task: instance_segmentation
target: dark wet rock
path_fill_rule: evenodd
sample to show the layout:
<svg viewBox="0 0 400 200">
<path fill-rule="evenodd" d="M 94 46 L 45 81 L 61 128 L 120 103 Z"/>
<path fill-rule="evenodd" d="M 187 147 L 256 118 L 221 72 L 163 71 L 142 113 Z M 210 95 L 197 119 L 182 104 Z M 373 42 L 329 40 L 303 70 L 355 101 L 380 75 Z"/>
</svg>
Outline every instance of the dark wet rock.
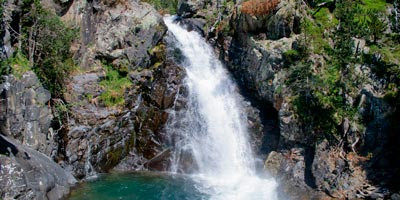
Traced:
<svg viewBox="0 0 400 200">
<path fill-rule="evenodd" d="M 180 20 L 180 23 L 189 31 L 195 31 L 199 33 L 200 35 L 205 36 L 204 27 L 206 23 L 206 20 L 201 18 L 184 18 Z"/>
<path fill-rule="evenodd" d="M 145 167 L 152 170 L 156 170 L 160 171 L 168 169 L 168 168 L 170 164 L 170 158 L 172 153 L 170 149 L 166 149 L 155 156 L 149 160 L 144 164 Z"/>
<path fill-rule="evenodd" d="M 390 198 L 392 199 L 390 200 L 400 200 L 400 194 L 398 193 L 394 193 L 396 194 L 392 194 Z"/>
<path fill-rule="evenodd" d="M 11 152 L 0 152 L 0 182 L 2 186 L 0 189 L 0 197 L 4 199 L 60 199 L 69 193 L 71 185 L 76 183 L 75 178 L 46 156 L 32 149 L 23 146 L 16 141 L 0 136 L 0 142 L 3 148 L 5 145 Z M 11 149 L 15 149 L 15 151 L 11 151 Z"/>
</svg>

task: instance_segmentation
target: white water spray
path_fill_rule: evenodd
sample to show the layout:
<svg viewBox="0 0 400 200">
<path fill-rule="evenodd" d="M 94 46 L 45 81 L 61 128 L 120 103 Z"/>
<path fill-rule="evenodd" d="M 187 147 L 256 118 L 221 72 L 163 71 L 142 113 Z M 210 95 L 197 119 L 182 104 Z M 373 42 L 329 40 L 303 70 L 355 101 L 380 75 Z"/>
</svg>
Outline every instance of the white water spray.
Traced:
<svg viewBox="0 0 400 200">
<path fill-rule="evenodd" d="M 276 189 L 277 185 L 273 179 L 264 179 L 257 176 L 255 170 L 255 163 L 248 139 L 246 117 L 241 108 L 241 100 L 235 84 L 231 79 L 227 71 L 216 57 L 212 49 L 200 35 L 194 31 L 189 32 L 173 22 L 174 17 L 166 17 L 165 21 L 169 31 L 174 35 L 177 41 L 176 47 L 180 49 L 186 59 L 184 65 L 187 75 L 185 82 L 188 89 L 188 101 L 184 111 L 179 114 L 174 113 L 167 128 L 167 132 L 175 137 L 175 153 L 171 171 L 178 172 L 189 155 L 192 160 L 189 165 L 192 169 L 190 173 L 194 180 L 200 183 L 199 190 L 209 195 L 211 200 L 272 200 L 277 199 Z"/>
</svg>

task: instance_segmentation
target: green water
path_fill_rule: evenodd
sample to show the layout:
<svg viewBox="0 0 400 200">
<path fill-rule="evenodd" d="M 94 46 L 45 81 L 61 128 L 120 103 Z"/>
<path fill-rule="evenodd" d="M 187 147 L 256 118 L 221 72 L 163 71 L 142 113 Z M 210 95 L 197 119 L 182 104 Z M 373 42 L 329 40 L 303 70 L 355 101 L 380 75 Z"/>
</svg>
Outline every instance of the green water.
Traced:
<svg viewBox="0 0 400 200">
<path fill-rule="evenodd" d="M 206 195 L 199 192 L 195 186 L 196 184 L 187 177 L 175 175 L 148 173 L 118 174 L 114 174 L 100 175 L 100 177 L 94 180 L 86 182 L 76 186 L 71 193 L 69 200 L 147 200 L 194 200 L 209 199 Z"/>
</svg>

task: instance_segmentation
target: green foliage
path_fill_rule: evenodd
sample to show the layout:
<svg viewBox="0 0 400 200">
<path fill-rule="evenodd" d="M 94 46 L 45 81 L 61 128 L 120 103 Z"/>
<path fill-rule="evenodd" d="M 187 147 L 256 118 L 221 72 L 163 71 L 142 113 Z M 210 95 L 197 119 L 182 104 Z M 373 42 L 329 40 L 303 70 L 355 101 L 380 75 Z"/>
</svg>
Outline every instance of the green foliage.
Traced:
<svg viewBox="0 0 400 200">
<path fill-rule="evenodd" d="M 283 53 L 283 58 L 286 64 L 292 64 L 301 59 L 301 55 L 300 54 L 297 50 L 291 49 Z"/>
<path fill-rule="evenodd" d="M 106 71 L 106 76 L 105 80 L 101 81 L 100 85 L 104 87 L 104 92 L 100 95 L 100 99 L 105 105 L 109 107 L 122 106 L 124 103 L 124 97 L 125 89 L 129 88 L 132 84 L 130 80 L 126 77 L 121 75 L 118 71 L 112 68 L 111 66 L 105 65 L 104 67 Z"/>
<path fill-rule="evenodd" d="M 26 55 L 22 54 L 20 51 L 16 51 L 13 56 L 7 59 L 0 62 L 0 74 L 7 74 L 11 73 L 17 77 L 17 78 L 21 78 L 24 73 L 30 70 L 31 70 L 31 65 L 29 61 L 25 56 Z"/>
<path fill-rule="evenodd" d="M 33 69 L 43 83 L 52 93 L 56 97 L 62 96 L 63 87 L 65 84 L 65 80 L 69 75 L 70 72 L 75 69 L 75 66 L 69 49 L 73 40 L 78 36 L 78 30 L 73 28 L 68 27 L 53 13 L 42 8 L 39 2 L 35 1 L 31 6 L 31 11 L 24 16 L 22 20 L 22 48 L 23 52 L 28 58 L 33 65 Z"/>
<path fill-rule="evenodd" d="M 377 10 L 368 10 L 368 16 L 367 25 L 370 37 L 372 37 L 373 43 L 375 43 L 376 44 L 378 39 L 382 38 L 383 34 L 384 36 L 384 31 L 387 29 L 388 25 L 388 23 L 386 22 L 384 13 Z"/>
<path fill-rule="evenodd" d="M 309 19 L 304 19 L 304 20 L 302 24 L 304 35 L 305 36 L 304 41 L 309 41 L 310 43 L 311 49 L 314 53 L 321 54 L 326 50 L 331 48 L 330 47 L 330 46 L 327 39 L 324 34 L 325 29 L 324 28 L 324 27 Z"/>
<path fill-rule="evenodd" d="M 171 14 L 176 14 L 177 9 L 178 5 L 178 0 L 142 0 L 140 1 L 146 2 L 153 5 L 157 10 L 165 12 Z"/>
<path fill-rule="evenodd" d="M 335 16 L 331 14 L 328 8 L 321 8 L 317 10 L 318 11 L 314 13 L 313 17 L 314 17 L 316 22 L 324 29 L 333 28 L 338 25 L 338 21 Z"/>
<path fill-rule="evenodd" d="M 3 16 L 3 12 L 4 8 L 3 9 L 5 1 L 6 0 L 0 0 L 0 18 L 1 20 Z M 2 31 L 1 29 L 0 31 Z"/>
<path fill-rule="evenodd" d="M 298 52 L 306 51 L 312 55 L 318 54 L 324 58 L 325 62 L 321 65 L 311 65 L 307 54 L 298 56 L 294 51 L 285 52 L 284 57 L 289 58 L 294 57 L 300 59 L 293 62 L 289 69 L 290 75 L 286 83 L 296 96 L 293 100 L 293 106 L 295 113 L 304 126 L 305 130 L 311 133 L 310 138 L 315 140 L 324 138 L 333 141 L 337 141 L 341 134 L 341 130 L 340 125 L 345 118 L 352 120 L 357 119 L 357 115 L 356 108 L 348 102 L 346 95 L 351 96 L 357 92 L 362 80 L 354 72 L 354 67 L 356 63 L 360 61 L 354 46 L 354 38 L 369 36 L 363 32 L 368 29 L 368 13 L 358 4 L 354 1 L 344 0 L 335 3 L 336 8 L 333 13 L 327 8 L 321 7 L 317 10 L 313 12 L 313 18 L 304 19 L 302 26 L 303 27 L 304 39 L 300 38 L 306 49 Z"/>
<path fill-rule="evenodd" d="M 361 6 L 365 11 L 370 10 L 375 10 L 379 12 L 384 12 L 386 8 L 386 1 L 384 0 L 362 0 Z"/>
</svg>

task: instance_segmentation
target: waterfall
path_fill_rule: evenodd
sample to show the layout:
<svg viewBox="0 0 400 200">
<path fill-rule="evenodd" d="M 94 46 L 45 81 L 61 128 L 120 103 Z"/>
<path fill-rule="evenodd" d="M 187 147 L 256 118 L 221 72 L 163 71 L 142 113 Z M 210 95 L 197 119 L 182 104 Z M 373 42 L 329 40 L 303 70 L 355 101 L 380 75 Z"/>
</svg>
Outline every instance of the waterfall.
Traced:
<svg viewBox="0 0 400 200">
<path fill-rule="evenodd" d="M 174 17 L 166 17 L 164 20 L 170 33 L 176 38 L 175 47 L 180 49 L 185 59 L 182 64 L 186 71 L 187 76 L 185 82 L 188 92 L 186 106 L 179 113 L 172 113 L 166 129 L 167 133 L 173 136 L 174 153 L 171 172 L 181 172 L 183 167 L 198 184 L 198 189 L 206 194 L 213 200 L 270 200 L 277 199 L 276 189 L 277 183 L 271 178 L 261 178 L 256 174 L 255 162 L 248 138 L 246 115 L 241 107 L 241 98 L 236 85 L 225 68 L 215 55 L 210 45 L 195 31 L 190 32 L 174 22 Z"/>
</svg>

